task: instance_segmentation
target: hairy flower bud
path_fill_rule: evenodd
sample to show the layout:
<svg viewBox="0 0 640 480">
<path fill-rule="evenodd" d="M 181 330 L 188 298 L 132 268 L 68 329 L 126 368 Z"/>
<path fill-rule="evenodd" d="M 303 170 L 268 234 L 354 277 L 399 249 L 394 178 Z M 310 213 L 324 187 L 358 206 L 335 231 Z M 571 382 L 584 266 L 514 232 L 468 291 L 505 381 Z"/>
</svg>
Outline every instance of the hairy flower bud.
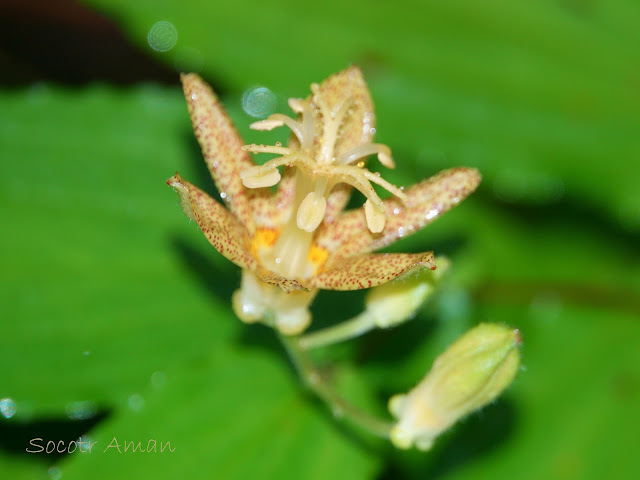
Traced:
<svg viewBox="0 0 640 480">
<path fill-rule="evenodd" d="M 442 256 L 435 259 L 437 267 L 434 271 L 425 267 L 416 274 L 411 274 L 403 276 L 392 282 L 389 282 L 369 290 L 366 297 L 365 303 L 367 311 L 375 324 L 379 328 L 388 328 L 397 325 L 410 319 L 433 292 L 437 284 L 450 265 L 450 261 Z"/>
<path fill-rule="evenodd" d="M 391 433 L 391 441 L 396 447 L 406 449 L 413 445 L 422 450 L 428 450 L 432 445 L 435 438 L 461 418 L 491 402 L 507 388 L 514 378 L 519 368 L 520 358 L 518 347 L 521 342 L 519 331 L 502 325 L 492 324 L 480 324 L 462 336 L 437 358 L 430 372 L 415 388 L 405 395 L 396 395 L 389 400 L 389 409 L 398 420 Z"/>
</svg>

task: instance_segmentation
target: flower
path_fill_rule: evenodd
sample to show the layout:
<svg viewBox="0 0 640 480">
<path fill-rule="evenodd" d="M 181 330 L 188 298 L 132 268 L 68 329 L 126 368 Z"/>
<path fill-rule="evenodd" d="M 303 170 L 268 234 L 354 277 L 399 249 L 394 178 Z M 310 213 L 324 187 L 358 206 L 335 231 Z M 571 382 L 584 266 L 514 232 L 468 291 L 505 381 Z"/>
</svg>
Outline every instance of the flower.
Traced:
<svg viewBox="0 0 640 480">
<path fill-rule="evenodd" d="M 374 287 L 423 268 L 436 269 L 432 252 L 405 254 L 392 253 L 378 254 L 370 253 L 417 231 L 437 218 L 472 192 L 481 180 L 478 171 L 466 167 L 444 171 L 407 189 L 398 188 L 364 167 L 366 157 L 374 154 L 385 167 L 393 168 L 394 162 L 389 147 L 372 142 L 375 131 L 375 118 L 372 101 L 359 68 L 351 67 L 311 87 L 311 95 L 305 99 L 293 98 L 288 101 L 297 118 L 276 114 L 253 124 L 252 129 L 268 130 L 285 125 L 293 131 L 288 146 L 245 145 L 210 87 L 196 74 L 183 75 L 182 80 L 191 120 L 208 168 L 227 208 L 176 174 L 166 182 L 179 192 L 184 213 L 197 223 L 211 244 L 225 257 L 242 268 L 242 284 L 233 297 L 234 312 L 245 322 L 266 321 L 286 334 L 300 334 L 311 322 L 309 306 L 319 289 L 352 290 Z M 363 208 L 343 212 L 353 186 L 367 198 Z M 262 165 L 255 165 L 248 153 L 269 152 L 278 156 Z M 391 198 L 382 201 L 371 184 L 376 184 L 392 194 Z M 277 190 L 274 194 L 270 188 L 277 184 Z"/>
<path fill-rule="evenodd" d="M 397 448 L 409 448 L 414 442 L 420 450 L 430 450 L 435 438 L 461 418 L 491 402 L 507 388 L 516 376 L 520 363 L 520 356 L 518 348 L 521 342 L 519 330 L 496 324 L 480 324 L 464 334 L 436 359 L 431 370 L 421 382 L 406 395 L 396 395 L 389 400 L 389 410 L 399 420 L 391 431 L 390 439 Z"/>
</svg>

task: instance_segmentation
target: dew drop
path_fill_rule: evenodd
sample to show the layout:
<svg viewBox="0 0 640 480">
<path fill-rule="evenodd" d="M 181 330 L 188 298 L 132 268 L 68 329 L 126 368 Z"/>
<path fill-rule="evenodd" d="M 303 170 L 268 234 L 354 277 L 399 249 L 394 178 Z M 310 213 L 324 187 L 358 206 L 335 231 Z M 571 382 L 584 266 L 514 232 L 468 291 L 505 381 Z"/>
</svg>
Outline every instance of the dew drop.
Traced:
<svg viewBox="0 0 640 480">
<path fill-rule="evenodd" d="M 277 257 L 276 259 L 275 257 L 275 262 L 276 264 L 280 264 L 281 262 L 281 258 Z"/>
<path fill-rule="evenodd" d="M 10 418 L 14 416 L 16 412 L 16 405 L 14 400 L 10 398 L 4 398 L 0 400 L 0 414 L 6 418 Z"/>
<path fill-rule="evenodd" d="M 376 133 L 376 128 L 370 128 L 369 132 L 371 135 L 375 135 Z"/>
<path fill-rule="evenodd" d="M 191 96 L 191 98 L 192 100 L 196 100 L 197 98 L 197 94 L 193 93 Z"/>
<path fill-rule="evenodd" d="M 404 227 L 399 227 L 397 231 L 397 236 L 401 238 L 402 237 L 405 235 L 405 231 Z"/>
<path fill-rule="evenodd" d="M 170 21 L 159 21 L 152 25 L 147 36 L 147 42 L 152 49 L 159 52 L 165 52 L 170 50 L 177 44 L 178 35 L 176 27 Z"/>
<path fill-rule="evenodd" d="M 400 212 L 400 208 L 396 207 L 395 209 L 394 207 L 393 213 L 394 215 L 398 215 Z"/>
<path fill-rule="evenodd" d="M 130 409 L 136 412 L 139 412 L 144 408 L 145 402 L 144 398 L 141 395 L 137 394 L 132 394 L 128 399 L 128 405 Z"/>
<path fill-rule="evenodd" d="M 57 467 L 53 466 L 49 468 L 47 472 L 49 476 L 52 480 L 58 480 L 62 479 L 62 474 L 61 470 Z"/>
<path fill-rule="evenodd" d="M 399 189 L 402 191 L 404 191 L 406 187 L 403 185 L 404 186 L 400 186 Z"/>
<path fill-rule="evenodd" d="M 94 402 L 88 401 L 77 401 L 68 403 L 65 407 L 65 410 L 67 417 L 73 420 L 85 420 L 91 418 L 95 416 L 97 412 L 97 406 Z"/>
<path fill-rule="evenodd" d="M 260 87 L 253 87 L 245 91 L 241 99 L 242 107 L 247 114 L 257 118 L 264 118 L 271 114 L 275 111 L 277 104 L 276 96 L 268 88 L 259 86 Z"/>
<path fill-rule="evenodd" d="M 220 196 L 222 199 L 226 199 L 227 198 L 227 194 L 225 192 L 221 192 L 220 195 Z"/>
<path fill-rule="evenodd" d="M 425 216 L 426 220 L 430 220 L 438 215 L 438 213 L 439 213 L 437 209 L 430 209 Z"/>
</svg>

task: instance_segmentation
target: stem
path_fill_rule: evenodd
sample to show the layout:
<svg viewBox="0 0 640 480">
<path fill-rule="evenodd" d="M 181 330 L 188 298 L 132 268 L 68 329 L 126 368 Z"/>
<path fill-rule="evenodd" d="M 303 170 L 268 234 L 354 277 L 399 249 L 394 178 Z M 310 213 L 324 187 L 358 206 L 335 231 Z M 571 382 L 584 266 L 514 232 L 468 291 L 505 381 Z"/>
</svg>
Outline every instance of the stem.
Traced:
<svg viewBox="0 0 640 480">
<path fill-rule="evenodd" d="M 302 349 L 307 350 L 323 346 L 331 345 L 357 337 L 375 328 L 375 324 L 366 310 L 359 315 L 351 319 L 330 327 L 325 328 L 309 334 L 299 337 L 299 345 Z"/>
<path fill-rule="evenodd" d="M 393 425 L 389 421 L 378 418 L 363 411 L 343 399 L 339 394 L 323 377 L 317 370 L 305 351 L 300 347 L 297 337 L 292 337 L 279 334 L 280 339 L 288 353 L 291 360 L 298 374 L 305 384 L 327 404 L 335 416 L 339 418 L 344 417 L 365 430 L 382 438 L 389 438 L 390 432 Z"/>
</svg>

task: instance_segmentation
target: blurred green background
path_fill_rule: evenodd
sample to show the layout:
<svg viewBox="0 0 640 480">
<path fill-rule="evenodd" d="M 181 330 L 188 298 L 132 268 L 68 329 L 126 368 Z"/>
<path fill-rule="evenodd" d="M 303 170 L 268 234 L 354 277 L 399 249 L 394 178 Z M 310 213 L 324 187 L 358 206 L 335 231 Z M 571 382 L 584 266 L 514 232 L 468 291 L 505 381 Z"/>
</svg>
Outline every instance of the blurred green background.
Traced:
<svg viewBox="0 0 640 480">
<path fill-rule="evenodd" d="M 3 163 L 0 316 L 0 474 L 11 479 L 203 478 L 228 479 L 562 479 L 639 478 L 640 378 L 640 5 L 635 0 L 336 1 L 91 0 L 7 1 L 0 8 L 0 152 Z M 399 452 L 333 419 L 327 409 L 303 389 L 270 330 L 239 323 L 230 309 L 230 296 L 239 283 L 239 270 L 217 254 L 179 208 L 177 197 L 163 182 L 175 172 L 213 192 L 192 132 L 178 80 L 179 71 L 198 71 L 216 88 L 247 141 L 263 143 L 271 134 L 248 131 L 251 92 L 266 86 L 268 102 L 284 113 L 288 96 L 306 96 L 309 85 L 355 62 L 362 67 L 376 105 L 378 140 L 391 146 L 399 168 L 385 177 L 406 186 L 450 166 L 477 166 L 485 179 L 476 194 L 427 229 L 393 246 L 394 251 L 433 251 L 450 256 L 452 268 L 438 293 L 409 324 L 318 353 L 318 358 L 350 401 L 383 415 L 388 396 L 409 389 L 423 376 L 439 352 L 470 326 L 482 321 L 505 322 L 523 331 L 523 368 L 511 389 L 497 402 L 460 423 L 428 453 Z M 362 294 L 321 293 L 314 306 L 317 325 L 325 325 L 361 310 Z M 80 436 L 97 443 L 91 453 L 27 454 L 30 438 L 69 441 Z M 174 452 L 142 454 L 103 449 L 116 440 L 170 442 Z"/>
</svg>

